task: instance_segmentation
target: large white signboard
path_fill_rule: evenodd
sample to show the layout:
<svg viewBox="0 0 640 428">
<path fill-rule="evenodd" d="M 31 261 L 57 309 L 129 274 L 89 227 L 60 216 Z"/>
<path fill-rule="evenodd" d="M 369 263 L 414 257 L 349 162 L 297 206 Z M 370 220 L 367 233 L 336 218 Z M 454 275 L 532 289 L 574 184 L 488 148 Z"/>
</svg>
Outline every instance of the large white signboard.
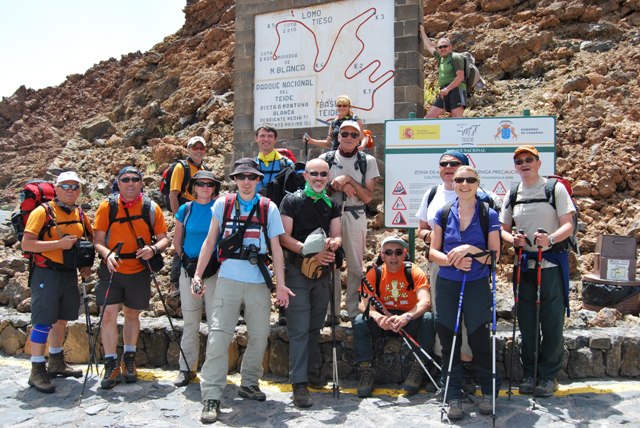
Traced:
<svg viewBox="0 0 640 428">
<path fill-rule="evenodd" d="M 347 0 L 333 3 L 260 15 L 255 16 L 255 50 L 254 125 L 270 123 L 282 129 L 320 126 L 333 118 L 336 113 L 335 98 L 343 93 L 351 97 L 354 113 L 367 123 L 383 123 L 386 119 L 394 117 L 394 2 L 389 0 Z"/>
<path fill-rule="evenodd" d="M 418 220 L 415 216 L 425 192 L 433 186 L 441 183 L 438 162 L 442 153 L 448 149 L 455 149 L 466 154 L 480 175 L 482 188 L 503 198 L 512 185 L 521 180 L 513 166 L 513 152 L 519 145 L 532 144 L 539 150 L 542 163 L 540 175 L 552 175 L 555 170 L 555 117 L 509 117 L 503 118 L 476 118 L 425 120 L 393 120 L 385 122 L 385 227 L 398 228 L 412 228 L 418 226 Z"/>
</svg>

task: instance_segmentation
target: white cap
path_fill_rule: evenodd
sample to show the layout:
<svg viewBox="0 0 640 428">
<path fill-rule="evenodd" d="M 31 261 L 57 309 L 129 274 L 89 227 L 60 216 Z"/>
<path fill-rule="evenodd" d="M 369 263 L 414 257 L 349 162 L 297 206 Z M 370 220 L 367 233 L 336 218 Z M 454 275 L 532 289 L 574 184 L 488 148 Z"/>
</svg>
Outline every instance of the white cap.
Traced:
<svg viewBox="0 0 640 428">
<path fill-rule="evenodd" d="M 396 235 L 397 236 L 389 236 L 385 238 L 382 242 L 381 246 L 383 249 L 386 244 L 388 244 L 393 243 L 401 245 L 403 248 L 407 248 L 408 246 L 407 242 L 403 240 L 403 239 Z"/>
<path fill-rule="evenodd" d="M 200 143 L 206 148 L 206 142 L 204 138 L 200 136 L 194 136 L 189 139 L 187 144 L 187 148 L 189 148 L 199 142 Z"/>
<path fill-rule="evenodd" d="M 57 185 L 63 182 L 68 181 L 74 181 L 78 183 L 78 184 L 82 184 L 82 182 L 76 172 L 72 171 L 65 171 L 67 172 L 63 172 L 57 177 L 56 184 Z"/>
<path fill-rule="evenodd" d="M 351 127 L 357 129 L 357 130 L 360 134 L 361 130 L 360 127 L 358 123 L 358 122 L 351 120 L 346 120 L 341 124 L 340 129 L 341 130 L 346 127 Z"/>
</svg>

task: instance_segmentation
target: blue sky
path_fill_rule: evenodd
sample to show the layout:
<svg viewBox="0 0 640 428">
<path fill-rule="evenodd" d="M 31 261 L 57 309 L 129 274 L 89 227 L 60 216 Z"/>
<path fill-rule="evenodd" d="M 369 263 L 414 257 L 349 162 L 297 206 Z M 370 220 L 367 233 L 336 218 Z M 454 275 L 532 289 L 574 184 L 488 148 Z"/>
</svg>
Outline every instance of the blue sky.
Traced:
<svg viewBox="0 0 640 428">
<path fill-rule="evenodd" d="M 12 95 L 19 86 L 23 84 L 30 88 L 37 89 L 61 84 L 69 74 L 83 73 L 97 63 L 112 57 L 118 59 L 125 54 L 139 50 L 144 52 L 181 28 L 184 22 L 183 10 L 187 0 L 0 0 L 0 97 Z"/>
</svg>

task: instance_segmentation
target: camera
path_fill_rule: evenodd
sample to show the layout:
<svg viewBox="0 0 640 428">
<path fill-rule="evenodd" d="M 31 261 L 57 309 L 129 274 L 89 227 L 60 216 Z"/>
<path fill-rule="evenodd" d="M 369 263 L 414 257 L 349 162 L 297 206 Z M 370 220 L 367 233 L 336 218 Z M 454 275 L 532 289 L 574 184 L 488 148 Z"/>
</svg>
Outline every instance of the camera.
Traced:
<svg viewBox="0 0 640 428">
<path fill-rule="evenodd" d="M 202 288 L 203 288 L 201 283 L 199 283 L 193 282 L 193 289 L 194 293 L 199 295 L 200 294 L 202 293 Z"/>
<path fill-rule="evenodd" d="M 242 247 L 240 256 L 242 257 L 240 258 L 245 258 L 253 265 L 257 265 L 259 258 L 259 248 L 254 244 L 250 244 L 250 245 Z"/>
</svg>

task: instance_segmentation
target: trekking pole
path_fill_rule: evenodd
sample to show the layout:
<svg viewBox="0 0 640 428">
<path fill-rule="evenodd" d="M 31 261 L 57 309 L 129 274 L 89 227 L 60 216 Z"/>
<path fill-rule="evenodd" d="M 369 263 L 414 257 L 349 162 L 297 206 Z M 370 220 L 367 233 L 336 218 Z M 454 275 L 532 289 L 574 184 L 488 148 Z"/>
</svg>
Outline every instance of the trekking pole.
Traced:
<svg viewBox="0 0 640 428">
<path fill-rule="evenodd" d="M 96 338 L 93 342 L 93 346 L 89 358 L 89 364 L 96 359 L 96 348 L 98 340 L 100 336 L 101 328 L 111 286 L 113 281 L 114 271 L 111 271 L 109 281 L 105 293 L 104 301 L 100 311 L 100 315 L 96 331 Z M 124 243 L 119 241 L 110 253 L 114 253 L 116 260 L 119 259 L 121 249 Z M 80 399 L 81 401 L 86 387 L 89 372 L 88 368 L 85 372 L 85 376 L 81 393 Z M 85 309 L 87 313 L 87 318 L 89 318 L 88 311 L 88 303 L 86 300 L 86 293 L 85 296 Z M 109 256 L 108 254 L 105 260 L 105 264 Z M 96 373 L 98 372 L 96 367 Z"/>
<path fill-rule="evenodd" d="M 541 280 L 541 276 L 542 246 L 538 242 L 537 247 L 537 257 L 536 261 L 537 281 L 536 301 L 535 302 L 536 307 L 535 328 L 534 362 L 534 375 L 533 380 L 534 392 L 533 396 L 532 409 L 535 410 L 537 402 L 535 396 L 535 387 L 537 384 L 537 370 L 539 347 L 540 321 L 540 312 Z M 538 228 L 537 233 L 546 233 L 542 228 Z"/>
<path fill-rule="evenodd" d="M 331 296 L 330 303 L 331 328 L 332 334 L 332 397 L 340 399 L 340 392 L 338 371 L 337 358 L 336 330 L 335 321 L 335 306 L 334 291 L 335 287 L 334 280 L 334 268 L 335 266 L 332 262 L 329 266 L 330 271 L 329 280 L 329 287 Z"/>
<path fill-rule="evenodd" d="M 92 358 L 91 351 L 93 348 L 93 336 L 91 319 L 89 311 L 89 301 L 86 290 L 87 286 L 86 278 L 83 278 L 81 283 L 83 292 L 83 303 L 85 315 L 86 332 L 88 336 L 88 348 L 90 355 L 87 370 L 93 373 L 93 365 L 96 364 L 96 370 L 97 368 L 97 364 Z"/>
<path fill-rule="evenodd" d="M 436 388 L 438 393 L 441 389 L 428 370 L 422 360 L 416 352 L 413 346 L 409 343 L 408 338 L 412 342 L 417 349 L 421 351 L 436 368 L 441 371 L 441 368 L 434 360 L 421 346 L 412 336 L 403 329 L 400 329 L 399 332 L 401 337 L 411 352 L 418 363 Z M 365 276 L 363 276 L 362 281 L 371 294 L 372 293 L 370 300 L 376 310 L 386 316 L 390 316 L 392 315 L 385 306 L 384 306 L 375 292 L 374 288 Z"/>
<path fill-rule="evenodd" d="M 497 327 L 496 312 L 496 263 L 497 253 L 495 250 L 491 250 L 491 262 L 492 284 L 492 328 L 491 332 L 492 340 L 492 422 L 493 428 L 495 428 L 496 416 L 496 396 L 499 391 L 496 391 L 496 331 Z"/>
<path fill-rule="evenodd" d="M 516 339 L 517 317 L 518 316 L 519 290 L 521 273 L 522 253 L 523 248 L 519 245 L 516 261 L 515 259 L 516 274 L 516 278 L 514 292 L 514 321 L 512 335 L 512 347 L 511 351 L 509 375 L 508 398 L 510 400 L 512 393 L 512 388 L 513 368 L 515 355 Z M 524 230 L 520 228 L 519 233 L 524 235 Z"/>
<path fill-rule="evenodd" d="M 455 352 L 456 342 L 459 329 L 460 322 L 462 309 L 463 298 L 466 282 L 467 275 L 466 272 L 463 275 L 457 310 L 456 321 L 453 334 L 452 349 L 451 347 L 445 386 L 445 387 L 441 409 L 441 421 L 446 413 L 445 408 L 447 397 L 447 395 L 450 378 L 453 360 Z"/>
</svg>

